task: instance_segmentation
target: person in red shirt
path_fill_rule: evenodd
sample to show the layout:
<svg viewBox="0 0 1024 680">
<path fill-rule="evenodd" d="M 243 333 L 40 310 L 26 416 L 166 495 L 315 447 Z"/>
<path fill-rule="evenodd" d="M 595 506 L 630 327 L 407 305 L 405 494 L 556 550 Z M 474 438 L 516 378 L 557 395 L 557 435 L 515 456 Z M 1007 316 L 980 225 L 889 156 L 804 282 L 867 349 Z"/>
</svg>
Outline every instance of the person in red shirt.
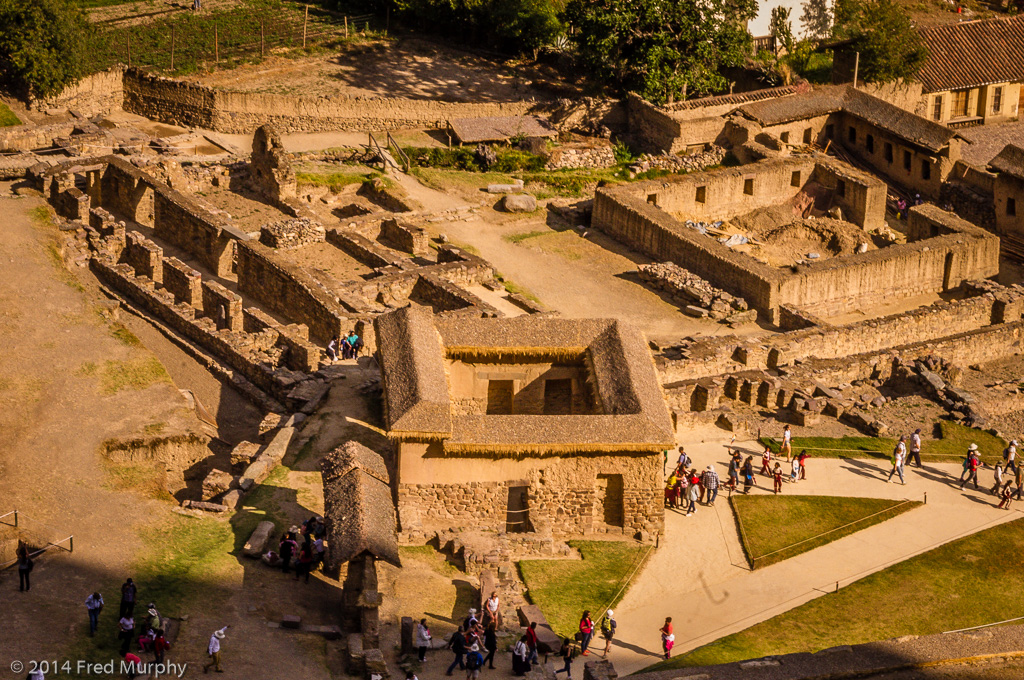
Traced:
<svg viewBox="0 0 1024 680">
<path fill-rule="evenodd" d="M 529 650 L 529 656 L 527 660 L 530 664 L 534 664 L 538 663 L 538 647 L 539 643 L 536 631 L 537 622 L 531 622 L 525 633 L 526 643 Z"/>
<path fill-rule="evenodd" d="M 800 475 L 799 479 L 804 480 L 806 479 L 806 464 L 805 466 L 806 459 L 810 457 L 805 450 L 802 450 L 798 456 L 799 464 Z"/>
<path fill-rule="evenodd" d="M 664 624 L 659 631 L 661 635 L 663 648 L 665 659 L 669 659 L 670 657 L 671 650 L 674 644 L 674 636 L 671 616 L 667 617 Z"/>
<path fill-rule="evenodd" d="M 589 610 L 584 610 L 579 626 L 579 630 L 581 634 L 581 652 L 584 656 L 589 655 L 588 647 L 593 635 L 594 627 L 594 623 L 591 618 Z"/>
<path fill-rule="evenodd" d="M 159 664 L 163 664 L 166 650 L 170 649 L 170 645 L 166 640 L 163 631 L 158 629 L 156 632 L 156 637 L 153 641 L 152 648 L 155 663 Z"/>
<path fill-rule="evenodd" d="M 127 677 L 131 680 L 135 678 L 137 674 L 144 672 L 143 664 L 140 658 L 131 652 L 127 652 L 124 657 L 124 661 L 127 667 Z"/>
</svg>

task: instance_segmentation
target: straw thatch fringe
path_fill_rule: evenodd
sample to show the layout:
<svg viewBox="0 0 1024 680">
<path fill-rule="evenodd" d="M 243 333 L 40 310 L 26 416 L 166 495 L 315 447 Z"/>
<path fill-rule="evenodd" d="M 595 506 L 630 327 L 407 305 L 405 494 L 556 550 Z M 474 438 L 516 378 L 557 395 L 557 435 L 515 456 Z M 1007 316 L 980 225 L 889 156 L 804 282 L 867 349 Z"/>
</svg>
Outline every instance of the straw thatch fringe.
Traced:
<svg viewBox="0 0 1024 680">
<path fill-rule="evenodd" d="M 526 360 L 533 361 L 545 361 L 555 363 L 577 363 L 583 360 L 587 354 L 587 347 L 509 347 L 447 346 L 445 350 L 447 359 L 471 362 L 479 362 L 483 361 L 494 362 L 510 361 L 514 362 Z"/>
<path fill-rule="evenodd" d="M 575 455 L 592 454 L 613 454 L 622 455 L 626 454 L 647 455 L 654 453 L 661 453 L 665 448 L 664 444 L 634 443 L 600 444 L 590 443 L 517 443 L 513 445 L 464 443 L 460 442 L 445 442 L 445 453 L 449 455 L 471 457 L 490 457 L 519 460 L 526 458 L 549 455 L 554 456 L 569 454 Z"/>
</svg>

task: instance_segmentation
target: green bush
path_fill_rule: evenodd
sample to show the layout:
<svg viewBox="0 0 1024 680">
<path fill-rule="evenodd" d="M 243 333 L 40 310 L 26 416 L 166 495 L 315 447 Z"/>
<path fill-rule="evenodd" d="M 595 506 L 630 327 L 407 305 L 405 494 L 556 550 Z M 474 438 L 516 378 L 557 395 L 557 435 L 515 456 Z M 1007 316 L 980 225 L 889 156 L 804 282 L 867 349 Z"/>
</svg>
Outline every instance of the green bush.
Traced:
<svg viewBox="0 0 1024 680">
<path fill-rule="evenodd" d="M 485 171 L 476 158 L 474 150 L 466 147 L 454 147 L 450 148 L 440 147 L 431 148 L 421 147 L 408 147 L 404 148 L 413 166 L 439 169 L 481 172 Z M 497 148 L 496 152 L 497 162 L 486 171 L 508 173 L 522 171 L 538 171 L 543 170 L 546 160 L 543 156 L 512 148 Z"/>
<path fill-rule="evenodd" d="M 55 95 L 81 78 L 85 74 L 86 40 L 92 31 L 81 9 L 72 0 L 0 0 L 0 70 L 9 87 L 19 95 L 43 98 Z"/>
</svg>

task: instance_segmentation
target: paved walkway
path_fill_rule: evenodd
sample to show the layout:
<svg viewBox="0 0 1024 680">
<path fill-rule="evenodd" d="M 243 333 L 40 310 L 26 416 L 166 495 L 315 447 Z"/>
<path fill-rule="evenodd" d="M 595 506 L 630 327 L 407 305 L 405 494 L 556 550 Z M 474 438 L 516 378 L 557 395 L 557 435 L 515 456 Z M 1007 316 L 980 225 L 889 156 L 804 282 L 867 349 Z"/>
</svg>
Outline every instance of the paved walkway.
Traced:
<svg viewBox="0 0 1024 680">
<path fill-rule="evenodd" d="M 666 517 L 666 536 L 616 609 L 619 634 L 610 656 L 621 676 L 637 672 L 661 659 L 659 628 L 667 616 L 673 617 L 676 637 L 674 656 L 751 626 L 797 606 L 876 571 L 953 540 L 1019 517 L 1018 511 L 997 510 L 986 486 L 991 486 L 991 472 L 982 471 L 982 489 L 960 491 L 952 483 L 960 474 L 959 464 L 928 464 L 922 469 L 908 469 L 906 486 L 884 482 L 890 468 L 885 460 L 841 459 L 808 460 L 808 480 L 784 485 L 783 494 L 846 496 L 919 500 L 927 493 L 926 505 L 806 553 L 753 572 L 746 565 L 727 495 L 720 495 L 714 509 L 701 506 L 692 518 L 673 511 Z M 701 444 L 686 446 L 699 469 L 713 461 L 723 479 L 727 468 L 727 436 L 718 441 L 709 437 Z M 761 448 L 754 442 L 736 442 L 758 461 Z M 766 493 L 764 486 L 751 493 Z"/>
</svg>

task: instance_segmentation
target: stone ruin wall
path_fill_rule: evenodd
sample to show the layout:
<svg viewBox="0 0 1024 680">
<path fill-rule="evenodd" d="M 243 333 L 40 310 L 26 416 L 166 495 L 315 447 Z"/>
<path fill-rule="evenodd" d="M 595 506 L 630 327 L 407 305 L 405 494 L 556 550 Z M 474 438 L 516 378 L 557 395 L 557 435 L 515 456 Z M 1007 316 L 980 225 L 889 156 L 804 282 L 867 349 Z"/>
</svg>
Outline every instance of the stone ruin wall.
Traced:
<svg viewBox="0 0 1024 680">
<path fill-rule="evenodd" d="M 527 503 L 531 528 L 539 534 L 560 537 L 575 537 L 604 533 L 639 535 L 647 542 L 664 530 L 664 504 L 662 490 L 662 454 L 621 454 L 598 452 L 512 459 L 501 454 L 462 456 L 432 455 L 441 446 L 403 442 L 400 446 L 404 480 L 398 487 L 398 509 L 402 534 L 408 542 L 422 540 L 454 525 L 465 525 L 498 532 L 506 531 L 508 487 L 528 486 Z M 623 487 L 623 527 L 605 525 L 597 487 L 598 475 L 621 475 Z M 444 483 L 436 480 L 471 479 L 460 483 Z"/>
<path fill-rule="evenodd" d="M 377 98 L 342 96 L 300 97 L 281 95 L 222 91 L 198 84 L 150 75 L 136 69 L 127 69 L 123 78 L 124 110 L 166 123 L 204 128 L 226 133 L 248 134 L 270 122 L 282 133 L 330 131 L 382 131 L 407 128 L 442 128 L 448 119 L 493 116 L 515 116 L 527 114 L 536 104 L 530 101 L 483 103 L 467 103 L 397 98 Z"/>
<path fill-rule="evenodd" d="M 670 210 L 693 205 L 696 186 L 706 186 L 706 202 L 715 200 L 717 185 L 705 183 L 718 172 L 692 174 L 677 182 L 651 181 L 623 188 L 603 188 L 596 191 L 592 225 L 628 246 L 657 260 L 680 263 L 713 285 L 746 300 L 768 320 L 776 323 L 780 305 L 796 305 L 821 316 L 840 314 L 863 306 L 929 293 L 952 290 L 966 280 L 981 279 L 998 274 L 999 240 L 985 231 L 933 206 L 916 206 L 911 213 L 911 223 L 934 225 L 935 236 L 878 250 L 798 266 L 796 272 L 771 267 L 685 227 L 676 218 L 651 203 L 651 199 Z M 740 168 L 723 173 L 730 189 L 723 192 L 725 214 L 743 213 L 733 189 L 747 177 L 760 177 L 756 168 Z M 773 190 L 794 172 L 805 172 L 810 161 L 767 161 L 768 183 L 760 191 Z M 866 181 L 859 212 L 870 217 L 884 207 L 883 184 Z M 749 209 L 769 204 L 767 193 L 759 198 L 756 180 L 754 196 L 744 195 Z M 784 198 L 795 192 L 795 187 L 781 194 Z M 833 174 L 831 162 L 825 174 Z M 716 212 L 704 207 L 710 217 Z"/>
</svg>

